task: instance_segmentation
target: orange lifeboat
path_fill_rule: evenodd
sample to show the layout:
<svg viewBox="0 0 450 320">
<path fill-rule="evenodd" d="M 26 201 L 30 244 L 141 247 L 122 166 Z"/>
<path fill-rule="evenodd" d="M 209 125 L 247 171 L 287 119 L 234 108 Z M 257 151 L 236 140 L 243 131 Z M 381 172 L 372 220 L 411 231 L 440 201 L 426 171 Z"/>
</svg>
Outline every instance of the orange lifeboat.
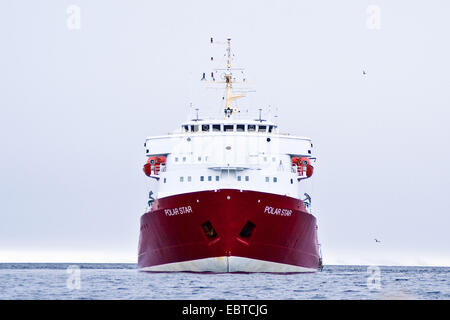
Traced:
<svg viewBox="0 0 450 320">
<path fill-rule="evenodd" d="M 161 165 L 165 165 L 166 161 L 166 157 L 162 156 L 153 156 L 148 158 L 147 163 L 145 164 L 143 169 L 145 174 L 150 177 L 152 174 L 157 175 L 159 174 L 160 168 Z"/>
<path fill-rule="evenodd" d="M 292 157 L 292 164 L 293 166 L 297 166 L 297 171 L 300 176 L 303 176 L 305 172 L 307 174 L 305 175 L 309 178 L 312 175 L 313 171 L 313 166 L 311 166 L 309 158 L 305 157 Z"/>
<path fill-rule="evenodd" d="M 312 165 L 308 164 L 307 167 L 306 171 L 306 175 L 308 178 L 312 176 L 313 175 L 314 167 Z"/>
</svg>

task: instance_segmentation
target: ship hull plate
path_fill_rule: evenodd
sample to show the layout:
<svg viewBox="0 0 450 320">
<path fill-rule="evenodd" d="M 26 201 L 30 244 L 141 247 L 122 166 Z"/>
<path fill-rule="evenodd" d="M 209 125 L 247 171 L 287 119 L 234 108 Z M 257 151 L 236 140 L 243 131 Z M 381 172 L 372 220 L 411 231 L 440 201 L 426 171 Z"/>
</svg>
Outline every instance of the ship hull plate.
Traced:
<svg viewBox="0 0 450 320">
<path fill-rule="evenodd" d="M 277 273 L 294 272 L 316 272 L 319 263 L 316 218 L 308 213 L 302 201 L 290 197 L 267 193 L 230 189 L 220 189 L 182 194 L 159 199 L 154 202 L 151 210 L 141 217 L 141 229 L 139 245 L 138 268 L 143 271 L 166 272 L 273 272 Z"/>
</svg>

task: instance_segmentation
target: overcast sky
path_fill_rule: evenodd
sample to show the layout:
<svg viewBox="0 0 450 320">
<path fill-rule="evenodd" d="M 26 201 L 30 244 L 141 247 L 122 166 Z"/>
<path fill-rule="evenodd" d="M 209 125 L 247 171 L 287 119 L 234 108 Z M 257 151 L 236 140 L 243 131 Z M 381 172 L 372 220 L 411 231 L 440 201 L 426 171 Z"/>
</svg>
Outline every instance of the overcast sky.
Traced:
<svg viewBox="0 0 450 320">
<path fill-rule="evenodd" d="M 231 36 L 237 64 L 246 68 L 246 75 L 257 91 L 239 102 L 240 108 L 256 114 L 258 108 L 276 107 L 280 131 L 312 138 L 317 158 L 312 204 L 319 226 L 319 238 L 326 264 L 359 264 L 450 265 L 450 128 L 450 36 L 450 3 L 444 0 L 414 1 L 349 0 L 343 1 L 98 1 L 3 0 L 0 4 L 0 261 L 136 262 L 140 217 L 146 206 L 149 183 L 141 168 L 146 159 L 143 145 L 146 136 L 164 134 L 178 127 L 188 116 L 190 102 L 204 115 L 220 109 L 221 101 L 214 90 L 205 90 L 199 81 L 202 72 L 209 72 L 210 36 L 220 41 Z"/>
</svg>

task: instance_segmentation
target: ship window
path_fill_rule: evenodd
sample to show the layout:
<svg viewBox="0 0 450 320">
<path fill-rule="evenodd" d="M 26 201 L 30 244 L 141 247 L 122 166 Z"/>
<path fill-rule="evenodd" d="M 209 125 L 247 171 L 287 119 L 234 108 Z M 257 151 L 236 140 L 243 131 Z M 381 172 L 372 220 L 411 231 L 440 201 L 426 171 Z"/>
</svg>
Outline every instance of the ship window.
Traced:
<svg viewBox="0 0 450 320">
<path fill-rule="evenodd" d="M 200 181 L 204 181 L 204 176 L 200 176 Z"/>
<path fill-rule="evenodd" d="M 254 125 L 248 125 L 248 130 L 249 132 L 253 132 L 256 131 L 256 126 Z"/>
<path fill-rule="evenodd" d="M 250 237 L 252 233 L 256 226 L 255 224 L 250 221 L 247 221 L 247 222 L 244 226 L 240 233 L 240 237 L 246 238 Z"/>
<path fill-rule="evenodd" d="M 240 181 L 241 181 L 241 176 L 237 176 L 237 180 Z"/>
<path fill-rule="evenodd" d="M 272 161 L 275 162 L 276 160 L 275 156 L 274 158 L 273 156 Z"/>
<path fill-rule="evenodd" d="M 185 132 L 189 132 L 189 126 L 188 125 L 184 125 L 183 127 Z"/>
<path fill-rule="evenodd" d="M 220 131 L 221 125 L 219 124 L 214 124 L 216 125 L 212 125 L 213 132 L 214 131 Z"/>
<path fill-rule="evenodd" d="M 165 184 L 167 180 L 165 177 L 163 181 Z"/>
<path fill-rule="evenodd" d="M 178 162 L 178 157 L 175 157 L 175 162 Z"/>
<path fill-rule="evenodd" d="M 290 181 L 292 185 L 293 183 L 293 179 L 291 177 Z"/>
<path fill-rule="evenodd" d="M 191 125 L 191 131 L 194 132 L 198 132 L 199 128 L 199 126 L 197 125 Z"/>
<path fill-rule="evenodd" d="M 237 131 L 240 132 L 244 132 L 245 130 L 245 125 L 237 125 Z"/>
<path fill-rule="evenodd" d="M 192 179 L 191 176 L 186 177 L 188 178 L 187 181 L 190 182 L 191 182 Z"/>
<path fill-rule="evenodd" d="M 210 127 L 210 125 L 208 124 L 204 125 L 202 125 L 202 131 L 207 132 L 205 131 L 209 131 Z"/>
<path fill-rule="evenodd" d="M 273 128 L 273 126 L 269 126 L 268 128 L 268 132 L 271 133 Z"/>
<path fill-rule="evenodd" d="M 277 177 L 274 177 L 273 180 L 274 183 L 278 182 L 277 181 Z"/>
<path fill-rule="evenodd" d="M 268 182 L 270 181 L 269 177 L 265 177 L 265 181 Z"/>
<path fill-rule="evenodd" d="M 183 162 L 187 161 L 186 160 L 186 157 L 183 157 Z"/>
<path fill-rule="evenodd" d="M 212 176 L 208 176 L 208 181 L 212 181 Z"/>
<path fill-rule="evenodd" d="M 201 162 L 201 157 L 198 157 L 198 161 Z"/>
<path fill-rule="evenodd" d="M 219 181 L 219 176 L 216 176 L 216 181 Z"/>
<path fill-rule="evenodd" d="M 249 176 L 245 176 L 245 181 L 249 181 Z"/>
<path fill-rule="evenodd" d="M 265 125 L 263 126 L 260 125 L 258 131 L 261 132 L 266 132 L 266 126 Z"/>
<path fill-rule="evenodd" d="M 267 157 L 264 157 L 264 161 L 267 161 Z"/>
<path fill-rule="evenodd" d="M 209 238 L 213 238 L 217 237 L 217 233 L 210 222 L 208 221 L 201 225 L 205 235 Z"/>
<path fill-rule="evenodd" d="M 224 131 L 228 132 L 232 132 L 233 130 L 233 125 L 224 125 Z"/>
<path fill-rule="evenodd" d="M 180 182 L 183 182 L 184 181 L 184 177 L 182 175 L 180 178 Z"/>
</svg>

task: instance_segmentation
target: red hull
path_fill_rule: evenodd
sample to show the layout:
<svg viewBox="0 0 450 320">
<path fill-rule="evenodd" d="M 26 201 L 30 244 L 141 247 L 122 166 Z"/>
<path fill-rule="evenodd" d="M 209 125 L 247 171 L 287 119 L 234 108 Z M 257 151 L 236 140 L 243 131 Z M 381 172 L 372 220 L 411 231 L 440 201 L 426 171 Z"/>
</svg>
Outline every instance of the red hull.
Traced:
<svg viewBox="0 0 450 320">
<path fill-rule="evenodd" d="M 307 212 L 302 201 L 290 197 L 258 192 L 223 189 L 215 191 L 205 191 L 171 196 L 157 200 L 153 204 L 152 209 L 141 217 L 138 266 L 142 269 L 151 269 L 151 267 L 208 258 L 227 257 L 245 257 L 255 261 L 272 262 L 305 268 L 312 271 L 317 270 L 319 262 L 316 218 Z M 241 234 L 243 227 L 250 221 L 254 226 L 249 236 Z M 203 225 L 208 221 L 215 231 L 215 235 L 208 237 Z"/>
</svg>

